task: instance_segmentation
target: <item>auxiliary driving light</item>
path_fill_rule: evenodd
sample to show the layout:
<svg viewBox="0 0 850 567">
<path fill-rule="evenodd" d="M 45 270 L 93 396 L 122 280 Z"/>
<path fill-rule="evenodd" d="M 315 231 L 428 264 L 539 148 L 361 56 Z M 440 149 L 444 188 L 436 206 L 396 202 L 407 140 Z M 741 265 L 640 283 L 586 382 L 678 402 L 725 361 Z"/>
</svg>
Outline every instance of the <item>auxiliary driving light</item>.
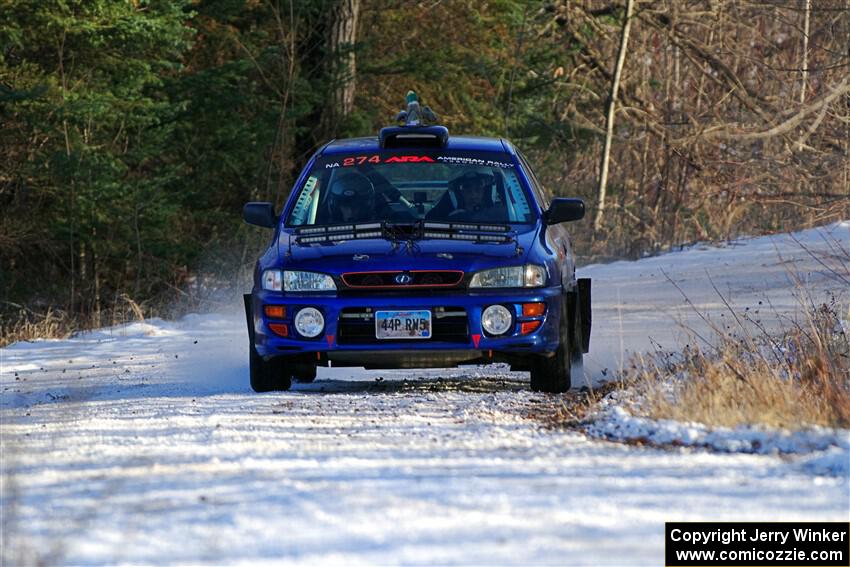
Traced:
<svg viewBox="0 0 850 567">
<path fill-rule="evenodd" d="M 492 305 L 483 310 L 481 322 L 482 326 L 487 333 L 491 335 L 501 335 L 506 333 L 510 328 L 513 322 L 512 316 L 509 310 L 502 305 Z"/>
<path fill-rule="evenodd" d="M 318 310 L 312 307 L 305 307 L 296 314 L 294 321 L 295 328 L 300 335 L 307 338 L 314 338 L 320 335 L 324 329 L 325 322 L 322 313 Z"/>
</svg>

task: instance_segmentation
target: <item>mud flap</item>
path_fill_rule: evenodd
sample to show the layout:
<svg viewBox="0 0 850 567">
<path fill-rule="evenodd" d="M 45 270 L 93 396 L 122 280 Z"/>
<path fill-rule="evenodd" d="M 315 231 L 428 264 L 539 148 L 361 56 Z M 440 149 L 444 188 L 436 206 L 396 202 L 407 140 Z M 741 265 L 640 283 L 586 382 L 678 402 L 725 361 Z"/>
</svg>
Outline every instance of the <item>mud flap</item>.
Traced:
<svg viewBox="0 0 850 567">
<path fill-rule="evenodd" d="M 592 323 L 591 296 L 591 278 L 581 278 L 577 280 L 579 307 L 579 314 L 582 333 L 582 352 L 585 353 L 589 352 L 589 347 Z"/>
<path fill-rule="evenodd" d="M 254 343 L 254 338 L 255 332 L 253 320 L 252 299 L 252 294 L 243 294 L 244 306 L 245 307 L 246 321 L 248 329 L 248 333 L 250 345 L 253 347 Z"/>
</svg>

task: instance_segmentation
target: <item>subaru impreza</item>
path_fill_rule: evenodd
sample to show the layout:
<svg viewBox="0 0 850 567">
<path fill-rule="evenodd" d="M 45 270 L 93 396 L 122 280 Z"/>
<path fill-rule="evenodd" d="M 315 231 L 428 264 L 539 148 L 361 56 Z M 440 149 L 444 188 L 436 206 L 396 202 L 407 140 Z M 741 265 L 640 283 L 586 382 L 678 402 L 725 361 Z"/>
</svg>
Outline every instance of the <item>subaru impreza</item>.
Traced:
<svg viewBox="0 0 850 567">
<path fill-rule="evenodd" d="M 248 202 L 243 211 L 245 222 L 275 230 L 270 242 L 256 263 L 253 290 L 244 297 L 249 336 L 250 384 L 258 392 L 289 389 L 293 381 L 313 381 L 318 366 L 355 366 L 370 369 L 453 367 L 462 364 L 508 363 L 513 370 L 529 371 L 533 391 L 562 392 L 570 388 L 571 366 L 579 364 L 588 350 L 591 329 L 590 280 L 576 278 L 575 256 L 566 223 L 584 217 L 584 202 L 571 198 L 548 198 L 523 154 L 506 139 L 451 135 L 443 125 L 408 124 L 383 128 L 378 136 L 330 141 L 310 158 L 279 215 L 268 202 Z"/>
</svg>

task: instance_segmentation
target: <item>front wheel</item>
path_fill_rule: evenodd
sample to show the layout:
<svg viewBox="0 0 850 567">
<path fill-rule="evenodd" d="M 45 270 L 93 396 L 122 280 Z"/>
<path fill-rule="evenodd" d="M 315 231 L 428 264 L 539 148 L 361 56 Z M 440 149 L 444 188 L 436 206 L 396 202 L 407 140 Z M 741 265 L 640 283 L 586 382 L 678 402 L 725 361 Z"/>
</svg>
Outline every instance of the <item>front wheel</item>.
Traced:
<svg viewBox="0 0 850 567">
<path fill-rule="evenodd" d="M 559 327 L 559 341 L 557 349 L 553 356 L 536 355 L 532 362 L 531 369 L 531 390 L 550 393 L 560 393 L 567 392 L 571 385 L 571 363 L 573 358 L 572 354 L 568 312 L 565 304 L 561 311 Z"/>
<path fill-rule="evenodd" d="M 531 389 L 535 391 L 551 393 L 561 393 L 566 392 L 570 389 L 571 383 L 571 358 L 563 352 L 563 348 L 559 347 L 554 356 L 548 357 L 540 355 L 533 361 L 531 371 Z"/>
<path fill-rule="evenodd" d="M 317 365 L 308 363 L 295 363 L 293 371 L 295 380 L 301 383 L 312 383 L 315 379 L 317 375 Z"/>
<path fill-rule="evenodd" d="M 256 392 L 283 391 L 287 390 L 291 387 L 292 375 L 292 367 L 284 358 L 280 357 L 264 360 L 256 351 L 255 347 L 249 343 L 250 357 L 250 382 L 252 389 Z"/>
</svg>

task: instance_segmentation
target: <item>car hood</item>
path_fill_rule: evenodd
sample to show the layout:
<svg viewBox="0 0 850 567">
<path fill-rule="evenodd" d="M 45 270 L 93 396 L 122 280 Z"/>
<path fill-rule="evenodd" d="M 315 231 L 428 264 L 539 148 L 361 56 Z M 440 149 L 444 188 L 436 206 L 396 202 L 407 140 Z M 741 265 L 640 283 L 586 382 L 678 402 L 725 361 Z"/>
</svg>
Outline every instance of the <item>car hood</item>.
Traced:
<svg viewBox="0 0 850 567">
<path fill-rule="evenodd" d="M 516 239 L 506 243 L 473 243 L 466 241 L 439 239 L 414 240 L 409 247 L 404 240 L 395 244 L 383 238 L 350 240 L 331 244 L 297 245 L 290 233 L 282 232 L 279 241 L 279 252 L 285 268 L 321 272 L 336 275 L 347 272 L 394 270 L 460 270 L 468 273 L 493 267 L 521 264 L 525 262 L 539 230 L 534 228 L 516 235 Z"/>
</svg>

